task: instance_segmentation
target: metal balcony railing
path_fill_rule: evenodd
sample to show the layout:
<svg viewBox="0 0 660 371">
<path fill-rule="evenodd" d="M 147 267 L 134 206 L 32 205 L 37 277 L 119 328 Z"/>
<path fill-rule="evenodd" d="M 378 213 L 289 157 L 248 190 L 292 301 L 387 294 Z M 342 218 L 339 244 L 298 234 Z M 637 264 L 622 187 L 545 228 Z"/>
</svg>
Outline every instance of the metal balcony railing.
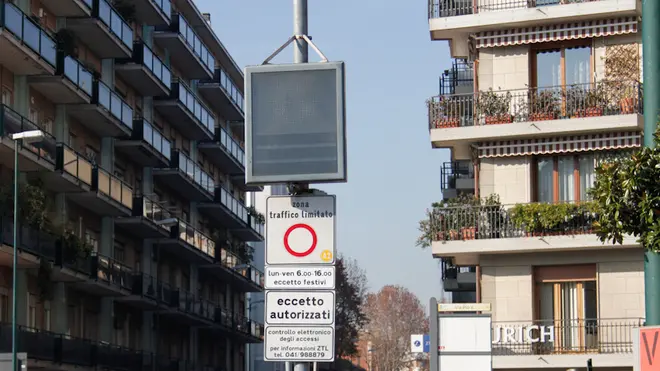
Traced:
<svg viewBox="0 0 660 371">
<path fill-rule="evenodd" d="M 57 73 L 64 76 L 74 84 L 81 90 L 91 97 L 93 93 L 93 75 L 78 60 L 71 56 L 60 54 L 58 57 L 58 62 Z"/>
<path fill-rule="evenodd" d="M 244 96 L 241 91 L 225 71 L 224 69 L 220 68 L 216 68 L 214 78 L 216 80 L 220 83 L 220 85 L 233 103 L 243 112 L 244 108 Z"/>
<path fill-rule="evenodd" d="M 179 150 L 173 149 L 172 152 L 172 157 L 178 164 L 178 169 L 206 191 L 210 193 L 213 193 L 215 189 L 215 182 L 212 176 L 203 170 L 200 165 L 195 162 L 184 153 Z"/>
<path fill-rule="evenodd" d="M 457 94 L 432 97 L 428 102 L 429 129 L 498 124 L 566 119 L 642 113 L 643 94 L 642 83 L 635 81 L 601 81 L 596 83 L 512 90 L 482 91 L 470 94 Z"/>
<path fill-rule="evenodd" d="M 476 267 L 459 267 L 455 266 L 450 262 L 446 260 L 442 260 L 441 273 L 442 271 L 442 280 L 449 279 L 457 279 L 459 273 L 476 273 Z"/>
<path fill-rule="evenodd" d="M 220 143 L 235 160 L 242 165 L 245 166 L 245 154 L 244 150 L 240 144 L 222 127 L 217 127 L 215 135 L 215 140 Z"/>
<path fill-rule="evenodd" d="M 492 322 L 493 355 L 500 356 L 591 353 L 600 354 L 618 354 L 633 353 L 633 328 L 643 326 L 644 320 L 639 318 L 604 319 L 577 319 L 543 320 L 508 322 Z"/>
<path fill-rule="evenodd" d="M 32 152 L 37 158 L 42 159 L 52 164 L 55 164 L 57 154 L 56 147 L 56 140 L 52 135 L 48 133 L 40 126 L 21 115 L 6 105 L 0 105 L 0 136 L 5 137 L 9 137 L 13 134 L 25 131 L 34 130 L 41 130 L 44 134 L 44 140 L 38 143 L 31 144 L 18 141 L 19 148 Z"/>
<path fill-rule="evenodd" d="M 451 68 L 444 71 L 443 75 L 440 76 L 439 81 L 439 95 L 457 94 L 457 87 L 464 87 L 473 91 L 474 87 L 474 64 L 465 60 L 460 60 L 454 59 Z"/>
<path fill-rule="evenodd" d="M 127 184 L 116 176 L 96 165 L 93 169 L 92 187 L 99 192 L 104 195 L 121 204 L 130 210 L 132 210 L 133 204 L 133 189 Z"/>
<path fill-rule="evenodd" d="M 79 180 L 83 183 L 91 187 L 93 178 L 92 176 L 94 165 L 82 155 L 78 153 L 70 147 L 62 143 L 57 143 L 57 151 L 56 168 L 70 175 Z"/>
<path fill-rule="evenodd" d="M 168 219 L 173 217 L 172 213 L 163 207 L 163 202 L 159 202 L 145 196 L 142 196 L 142 216 L 154 222 L 159 222 L 159 221 Z M 162 225 L 163 228 L 168 229 L 167 225 Z"/>
<path fill-rule="evenodd" d="M 152 50 L 147 44 L 141 41 L 135 41 L 134 46 L 133 57 L 135 62 L 143 64 L 147 69 L 153 73 L 155 77 L 169 89 L 171 88 L 172 78 L 172 74 L 170 69 Z M 168 5 L 169 1 L 167 1 Z"/>
<path fill-rule="evenodd" d="M 171 21 L 171 16 L 172 10 L 171 1 L 169 0 L 151 0 L 152 3 L 156 4 L 159 9 L 160 9 L 162 14 L 166 17 L 168 21 Z"/>
<path fill-rule="evenodd" d="M 235 215 L 241 220 L 247 224 L 248 222 L 248 216 L 249 214 L 247 209 L 242 202 L 235 197 L 228 191 L 222 186 L 218 186 L 219 190 L 220 198 L 220 202 Z M 217 190 L 215 194 L 218 194 Z"/>
<path fill-rule="evenodd" d="M 10 1 L 0 1 L 0 27 L 3 27 L 21 41 L 42 59 L 49 63 L 52 67 L 56 66 L 57 57 L 56 46 L 56 41 L 43 29 L 26 14 Z"/>
<path fill-rule="evenodd" d="M 595 233 L 593 225 L 598 216 L 596 204 L 589 202 L 583 203 L 560 203 L 556 204 L 536 203 L 509 205 L 485 206 L 469 206 L 436 207 L 430 212 L 429 227 L 434 241 L 449 241 L 479 239 L 517 238 L 532 236 L 549 236 L 587 234 Z"/>
<path fill-rule="evenodd" d="M 226 249 L 222 248 L 220 250 L 220 261 L 222 265 L 237 272 L 244 277 L 261 287 L 264 285 L 264 273 L 259 270 L 255 267 L 242 259 L 234 253 Z"/>
<path fill-rule="evenodd" d="M 137 119 L 136 122 L 137 125 L 141 125 L 142 135 L 142 140 L 144 141 L 162 155 L 168 160 L 170 160 L 172 151 L 171 142 L 156 128 L 150 123 L 143 119 Z"/>
<path fill-rule="evenodd" d="M 99 280 L 126 290 L 131 290 L 133 287 L 133 278 L 134 274 L 131 268 L 116 260 L 100 254 L 96 254 L 93 258 L 93 265 L 95 272 L 95 278 Z"/>
<path fill-rule="evenodd" d="M 110 2 L 106 0 L 93 0 L 93 6 L 92 13 L 94 17 L 99 19 L 116 37 L 120 39 L 123 45 L 131 51 L 133 47 L 133 31 L 127 22 L 122 17 L 112 6 Z"/>
<path fill-rule="evenodd" d="M 215 66 L 215 59 L 213 55 L 202 41 L 201 39 L 181 14 L 176 14 L 172 20 L 173 27 L 176 27 L 176 31 L 182 36 L 186 43 L 194 53 L 210 71 L 213 71 Z"/>
<path fill-rule="evenodd" d="M 472 163 L 468 162 L 454 161 L 456 162 L 444 162 L 441 168 L 441 189 L 456 189 L 456 179 L 474 179 L 474 167 Z"/>
<path fill-rule="evenodd" d="M 428 19 L 474 14 L 485 12 L 500 11 L 504 11 L 516 9 L 523 9 L 559 5 L 589 2 L 602 0 L 428 0 Z"/>
<path fill-rule="evenodd" d="M 115 92 L 107 85 L 99 80 L 95 80 L 93 87 L 93 102 L 98 104 L 106 110 L 116 119 L 129 129 L 133 129 L 133 109 Z"/>
<path fill-rule="evenodd" d="M 214 240 L 195 228 L 181 220 L 178 220 L 177 235 L 180 240 L 185 242 L 207 255 L 211 257 L 215 257 L 215 244 Z"/>
<path fill-rule="evenodd" d="M 215 119 L 212 113 L 200 99 L 178 78 L 173 78 L 170 97 L 179 101 L 192 116 L 206 129 L 210 132 L 213 133 L 215 129 Z"/>
</svg>

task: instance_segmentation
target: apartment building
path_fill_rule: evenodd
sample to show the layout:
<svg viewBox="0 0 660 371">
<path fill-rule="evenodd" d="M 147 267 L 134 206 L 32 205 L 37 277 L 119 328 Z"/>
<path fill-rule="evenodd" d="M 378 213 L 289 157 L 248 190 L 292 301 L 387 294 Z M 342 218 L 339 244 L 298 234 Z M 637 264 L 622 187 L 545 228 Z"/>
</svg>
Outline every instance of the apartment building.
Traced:
<svg viewBox="0 0 660 371">
<path fill-rule="evenodd" d="M 494 369 L 559 369 L 583 368 L 589 358 L 597 369 L 630 370 L 633 366 L 631 329 L 643 323 L 644 309 L 643 251 L 633 238 L 626 238 L 621 246 L 602 245 L 593 231 L 594 212 L 588 196 L 596 165 L 602 161 L 628 155 L 641 146 L 643 129 L 641 41 L 641 1 L 628 0 L 428 0 L 431 39 L 448 41 L 454 68 L 444 73 L 442 81 L 461 80 L 440 86 L 440 94 L 428 100 L 430 138 L 433 147 L 451 149 L 451 162 L 443 167 L 445 200 L 429 214 L 433 256 L 445 261 L 446 288 L 471 290 L 465 282 L 471 269 L 475 272 L 475 301 L 492 304 Z M 480 201 L 459 196 L 474 191 Z"/>
<path fill-rule="evenodd" d="M 11 352 L 12 263 L 14 230 L 18 239 L 17 297 L 18 351 L 27 355 L 27 368 L 55 369 L 164 370 L 244 370 L 246 344 L 262 342 L 262 323 L 246 316 L 245 295 L 263 289 L 263 274 L 251 263 L 249 242 L 264 240 L 263 215 L 245 205 L 246 192 L 261 191 L 244 185 L 242 73 L 211 28 L 209 14 L 202 14 L 191 0 L 1 0 L 0 5 L 0 134 L 0 211 L 0 352 Z M 15 165 L 19 173 L 19 225 L 13 226 L 12 188 Z M 30 142 L 12 142 L 12 134 L 41 129 L 43 135 Z"/>
</svg>

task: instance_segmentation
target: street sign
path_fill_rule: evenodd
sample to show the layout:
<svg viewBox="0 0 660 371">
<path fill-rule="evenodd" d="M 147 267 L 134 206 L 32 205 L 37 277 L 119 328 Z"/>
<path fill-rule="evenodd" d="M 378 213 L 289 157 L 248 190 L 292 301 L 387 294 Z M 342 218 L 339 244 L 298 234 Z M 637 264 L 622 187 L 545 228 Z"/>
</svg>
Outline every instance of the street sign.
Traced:
<svg viewBox="0 0 660 371">
<path fill-rule="evenodd" d="M 345 107 L 344 62 L 289 64 L 249 66 L 245 70 L 245 116 L 246 184 L 251 185 L 297 182 L 313 183 L 324 182 L 345 182 L 347 177 L 346 163 Z"/>
<path fill-rule="evenodd" d="M 264 351 L 264 360 L 269 361 L 330 362 L 334 361 L 334 353 L 335 343 L 334 328 L 330 327 L 299 327 L 277 326 L 266 326 L 265 330 Z"/>
<path fill-rule="evenodd" d="M 320 196 L 272 196 L 267 199 L 266 216 L 266 265 L 278 264 L 282 265 L 303 264 L 313 264 L 334 265 L 335 259 L 335 242 L 336 200 L 334 196 L 324 195 Z"/>
<path fill-rule="evenodd" d="M 335 290 L 335 266 L 268 266 L 265 271 L 265 290 L 277 289 L 284 290 Z"/>
<path fill-rule="evenodd" d="M 265 319 L 267 324 L 308 326 L 313 325 L 323 325 L 334 326 L 335 316 L 335 295 L 333 291 L 278 291 L 266 291 L 266 308 Z"/>
</svg>

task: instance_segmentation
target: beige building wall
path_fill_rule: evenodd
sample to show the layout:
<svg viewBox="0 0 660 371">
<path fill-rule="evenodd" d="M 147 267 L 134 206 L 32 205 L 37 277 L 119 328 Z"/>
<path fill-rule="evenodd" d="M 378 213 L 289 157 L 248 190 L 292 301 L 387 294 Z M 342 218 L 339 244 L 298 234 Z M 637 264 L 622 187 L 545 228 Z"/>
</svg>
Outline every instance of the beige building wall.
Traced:
<svg viewBox="0 0 660 371">
<path fill-rule="evenodd" d="M 479 49 L 478 80 L 478 84 L 479 90 L 485 91 L 490 89 L 497 90 L 526 89 L 529 82 L 529 45 L 522 45 L 520 46 L 515 46 L 492 48 L 485 48 Z"/>
<path fill-rule="evenodd" d="M 533 299 L 533 267 L 538 266 L 596 263 L 598 275 L 598 306 L 600 319 L 628 319 L 644 317 L 644 296 L 643 253 L 642 249 L 625 249 L 606 248 L 596 251 L 586 251 L 525 254 L 508 254 L 484 256 L 481 259 L 481 290 L 482 302 L 492 304 L 493 321 L 530 321 L 534 320 Z"/>
<path fill-rule="evenodd" d="M 481 160 L 479 178 L 479 182 L 480 192 L 483 197 L 493 194 L 498 194 L 503 205 L 510 204 L 530 202 L 531 198 L 531 178 L 530 157 L 506 157 L 504 158 L 485 158 Z"/>
</svg>

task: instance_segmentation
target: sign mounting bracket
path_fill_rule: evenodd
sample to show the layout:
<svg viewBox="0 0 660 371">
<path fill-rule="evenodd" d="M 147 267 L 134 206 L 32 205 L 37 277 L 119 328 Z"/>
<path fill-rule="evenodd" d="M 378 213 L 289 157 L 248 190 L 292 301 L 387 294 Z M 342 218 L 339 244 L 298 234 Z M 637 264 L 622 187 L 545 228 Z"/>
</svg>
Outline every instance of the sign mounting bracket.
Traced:
<svg viewBox="0 0 660 371">
<path fill-rule="evenodd" d="M 289 45 L 295 40 L 299 40 L 301 39 L 305 41 L 317 54 L 321 59 L 320 63 L 324 63 L 328 62 L 328 59 L 321 51 L 312 41 L 310 36 L 304 35 L 294 35 L 289 38 L 286 42 L 270 55 L 262 64 L 263 65 L 271 64 L 269 62 L 278 55 Z"/>
</svg>

